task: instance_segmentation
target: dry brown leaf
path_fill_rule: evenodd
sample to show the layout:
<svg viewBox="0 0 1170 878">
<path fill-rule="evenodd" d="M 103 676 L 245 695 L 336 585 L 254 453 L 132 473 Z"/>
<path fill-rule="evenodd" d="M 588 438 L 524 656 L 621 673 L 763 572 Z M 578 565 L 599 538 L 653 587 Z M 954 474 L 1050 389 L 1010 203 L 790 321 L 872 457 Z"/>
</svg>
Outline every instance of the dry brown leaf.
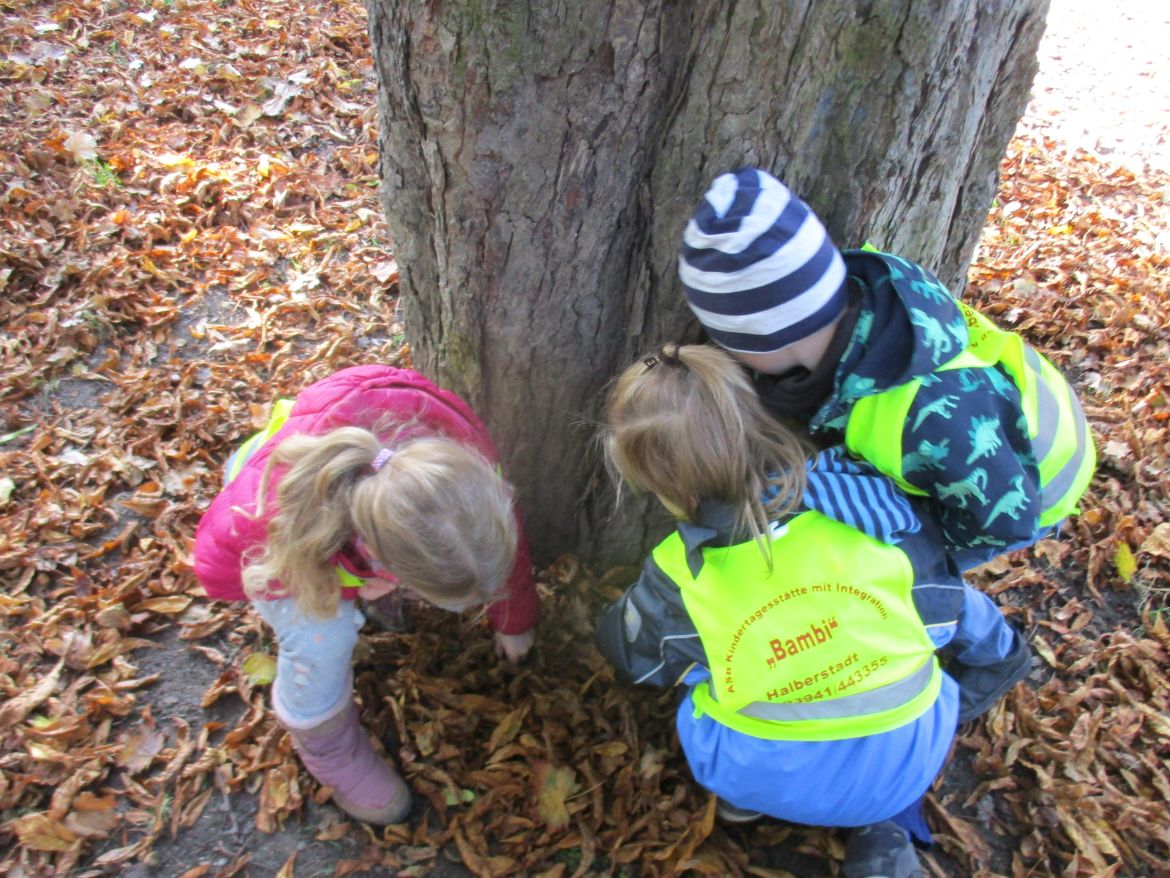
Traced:
<svg viewBox="0 0 1170 878">
<path fill-rule="evenodd" d="M 0 707 L 0 728 L 7 728 L 21 721 L 34 709 L 46 700 L 56 689 L 65 660 L 63 657 L 51 671 L 34 686 L 26 691 L 10 699 Z"/>
<path fill-rule="evenodd" d="M 297 854 L 295 849 L 276 874 L 275 878 L 295 878 L 294 865 Z"/>
<path fill-rule="evenodd" d="M 130 774 L 137 774 L 147 768 L 161 751 L 165 742 L 165 736 L 159 729 L 150 727 L 140 729 L 126 736 L 122 746 L 115 758 L 117 764 L 127 769 Z"/>
<path fill-rule="evenodd" d="M 79 840 L 79 836 L 68 828 L 64 824 L 41 813 L 35 813 L 16 819 L 11 825 L 22 845 L 30 850 L 39 851 L 56 852 L 70 850 Z"/>
<path fill-rule="evenodd" d="M 186 595 L 171 595 L 161 597 L 151 598 L 134 605 L 132 609 L 133 612 L 151 612 L 170 615 L 182 613 L 191 605 L 193 598 Z"/>
<path fill-rule="evenodd" d="M 493 731 L 487 747 L 488 753 L 494 753 L 501 747 L 512 742 L 519 732 L 524 718 L 528 712 L 529 708 L 524 706 L 510 712 L 503 718 Z"/>
<path fill-rule="evenodd" d="M 100 811 L 90 810 L 77 810 L 66 815 L 62 824 L 70 831 L 79 837 L 88 838 L 105 838 L 121 824 L 121 815 L 111 810 Z"/>
<path fill-rule="evenodd" d="M 551 830 L 559 830 L 568 825 L 570 818 L 565 801 L 579 789 L 573 770 L 567 767 L 558 767 L 546 761 L 537 761 L 532 764 L 532 785 L 536 800 L 536 811 L 539 816 Z"/>
<path fill-rule="evenodd" d="M 1159 523 L 1140 545 L 1138 551 L 1163 558 L 1170 558 L 1170 522 Z"/>
</svg>

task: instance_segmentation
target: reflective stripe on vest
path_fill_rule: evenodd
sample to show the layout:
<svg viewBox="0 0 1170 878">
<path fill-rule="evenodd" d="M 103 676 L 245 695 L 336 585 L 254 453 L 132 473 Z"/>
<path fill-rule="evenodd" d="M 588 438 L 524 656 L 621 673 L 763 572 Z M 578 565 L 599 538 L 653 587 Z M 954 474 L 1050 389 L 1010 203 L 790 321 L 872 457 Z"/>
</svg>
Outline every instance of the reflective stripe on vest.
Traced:
<svg viewBox="0 0 1170 878">
<path fill-rule="evenodd" d="M 770 572 L 756 542 L 702 550 L 704 564 L 697 577 L 691 574 L 679 534 L 670 536 L 654 550 L 654 561 L 678 586 L 705 649 L 712 677 L 692 691 L 695 709 L 736 730 L 762 738 L 781 740 L 832 740 L 881 733 L 919 718 L 937 698 L 942 680 L 931 641 L 911 599 L 913 572 L 904 552 L 816 512 L 804 512 L 779 529 L 772 542 L 774 565 Z"/>
<path fill-rule="evenodd" d="M 248 459 L 283 427 L 289 416 L 294 401 L 289 399 L 278 399 L 274 404 L 269 421 L 265 428 L 249 437 L 229 458 L 225 468 L 225 484 L 230 483 L 239 475 Z M 340 565 L 335 565 L 334 569 L 343 590 L 358 590 L 364 585 L 365 580 L 347 570 Z"/>
<path fill-rule="evenodd" d="M 1003 368 L 1020 392 L 1021 404 L 1039 473 L 1041 510 L 1039 520 L 1040 527 L 1052 526 L 1074 512 L 1095 471 L 1096 455 L 1088 424 L 1074 391 L 1055 368 L 1016 334 L 1002 330 L 975 309 L 958 302 L 969 329 L 968 348 L 934 371 L 938 372 L 964 368 Z M 905 384 L 855 401 L 846 428 L 845 443 L 850 452 L 863 458 L 896 481 L 907 492 L 922 496 L 927 493 L 906 481 L 903 471 L 905 421 L 923 380 L 918 378 Z"/>
<path fill-rule="evenodd" d="M 861 713 L 871 713 L 893 709 L 909 701 L 929 687 L 934 671 L 934 663 L 926 662 L 909 676 L 867 692 L 843 696 L 832 700 L 801 703 L 755 702 L 740 709 L 739 714 L 760 719 L 787 722 L 843 718 Z"/>
<path fill-rule="evenodd" d="M 230 456 L 225 469 L 225 484 L 229 483 L 235 479 L 242 470 L 244 465 L 249 458 L 265 444 L 286 422 L 293 405 L 293 400 L 285 399 L 278 399 L 275 403 L 268 423 L 265 428 L 250 437 Z"/>
</svg>

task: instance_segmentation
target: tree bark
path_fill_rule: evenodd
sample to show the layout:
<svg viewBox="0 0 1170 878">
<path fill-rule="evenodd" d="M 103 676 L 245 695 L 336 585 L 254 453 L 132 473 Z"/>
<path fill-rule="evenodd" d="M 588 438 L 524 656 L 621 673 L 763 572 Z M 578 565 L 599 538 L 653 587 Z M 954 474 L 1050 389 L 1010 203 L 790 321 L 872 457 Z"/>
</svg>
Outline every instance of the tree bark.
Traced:
<svg viewBox="0 0 1170 878">
<path fill-rule="evenodd" d="M 814 207 L 842 248 L 866 241 L 931 267 L 958 292 L 995 189 L 998 163 L 1027 101 L 1048 0 L 894 0 L 856 3 L 585 0 L 533 4 L 503 0 L 366 0 L 379 85 L 382 196 L 401 273 L 400 292 L 417 369 L 465 397 L 489 423 L 526 514 L 538 557 L 570 550 L 610 560 L 636 557 L 649 542 L 644 502 L 614 515 L 592 442 L 604 388 L 613 375 L 660 341 L 695 339 L 697 327 L 683 301 L 675 270 L 680 233 L 711 178 L 746 164 L 771 170 Z"/>
</svg>

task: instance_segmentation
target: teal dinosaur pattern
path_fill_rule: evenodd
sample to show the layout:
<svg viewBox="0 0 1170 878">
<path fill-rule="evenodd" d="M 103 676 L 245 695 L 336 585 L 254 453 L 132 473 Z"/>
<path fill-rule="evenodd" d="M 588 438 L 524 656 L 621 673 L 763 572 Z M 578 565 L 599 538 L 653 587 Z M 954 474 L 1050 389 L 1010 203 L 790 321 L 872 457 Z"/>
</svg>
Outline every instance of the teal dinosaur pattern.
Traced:
<svg viewBox="0 0 1170 878">
<path fill-rule="evenodd" d="M 950 420 L 959 403 L 959 397 L 954 395 L 943 395 L 920 409 L 911 429 L 916 431 L 930 415 L 937 415 L 946 420 Z"/>
<path fill-rule="evenodd" d="M 1018 388 L 1005 366 L 938 368 L 966 348 L 970 331 L 954 298 L 928 269 L 894 255 L 844 251 L 852 302 L 857 308 L 856 324 L 841 356 L 830 395 L 813 413 L 796 416 L 808 421 L 811 431 L 832 442 L 847 428 L 849 412 L 857 400 L 913 381 L 918 385 L 899 437 L 887 437 L 902 447 L 901 474 L 906 482 L 923 492 L 948 546 L 959 555 L 969 551 L 988 557 L 1009 546 L 1022 544 L 1038 533 L 1042 502 L 1035 456 Z M 770 404 L 783 417 L 788 398 L 775 393 Z"/>
<path fill-rule="evenodd" d="M 1018 395 L 1018 390 L 1014 384 L 996 368 L 965 368 L 957 371 L 960 386 L 965 393 L 983 393 L 989 390 L 1006 399 L 1011 399 Z"/>
<path fill-rule="evenodd" d="M 981 370 L 981 374 L 985 376 L 993 391 L 1003 398 L 1008 399 L 1018 395 L 1018 389 L 1013 382 L 998 369 L 993 367 Z"/>
<path fill-rule="evenodd" d="M 842 385 L 840 394 L 841 398 L 847 401 L 852 401 L 873 393 L 876 386 L 874 379 L 852 374 L 847 376 Z"/>
<path fill-rule="evenodd" d="M 976 548 L 984 546 L 1003 548 L 1004 544 L 1001 540 L 989 535 L 983 534 L 975 536 L 969 537 L 963 542 L 967 548 Z"/>
<path fill-rule="evenodd" d="M 945 468 L 943 463 L 949 454 L 949 438 L 944 438 L 941 442 L 936 444 L 924 439 L 918 445 L 917 450 L 903 456 L 903 473 L 907 474 L 929 470 L 937 471 Z"/>
<path fill-rule="evenodd" d="M 971 428 L 968 433 L 972 449 L 965 462 L 969 465 L 984 457 L 991 457 L 998 451 L 1002 444 L 1002 438 L 999 419 L 993 416 L 987 417 L 976 417 L 971 420 Z"/>
<path fill-rule="evenodd" d="M 937 372 L 933 372 L 918 379 L 921 387 L 927 388 L 939 383 L 943 380 L 941 374 Z"/>
<path fill-rule="evenodd" d="M 1027 494 L 1023 489 L 1023 477 L 1018 475 L 1011 482 L 1012 488 L 1006 493 L 994 504 L 988 517 L 985 521 L 985 527 L 989 527 L 999 516 L 1006 515 L 1016 520 L 1028 502 Z"/>
<path fill-rule="evenodd" d="M 985 507 L 989 501 L 983 492 L 986 488 L 988 477 L 987 471 L 982 468 L 975 468 L 967 478 L 946 484 L 938 485 L 936 497 L 946 503 L 953 503 L 966 511 L 969 502 L 973 500 Z"/>
<path fill-rule="evenodd" d="M 836 431 L 843 432 L 846 428 L 850 412 L 846 411 L 833 417 L 824 419 L 818 422 L 817 426 L 817 430 Z"/>
<path fill-rule="evenodd" d="M 978 392 L 984 390 L 987 385 L 986 381 L 983 376 L 984 370 L 978 370 L 968 368 L 955 371 L 959 381 L 960 387 L 964 394 Z"/>
<path fill-rule="evenodd" d="M 1017 419 L 1015 425 L 1018 432 L 1022 435 L 1027 436 L 1031 435 L 1026 416 L 1021 412 Z"/>
<path fill-rule="evenodd" d="M 863 312 L 858 316 L 853 336 L 859 343 L 863 344 L 868 340 L 873 328 L 874 320 L 874 314 L 871 312 Z"/>
<path fill-rule="evenodd" d="M 953 299 L 949 291 L 939 284 L 926 279 L 911 280 L 910 285 L 913 291 L 925 299 L 941 305 L 949 304 Z"/>
<path fill-rule="evenodd" d="M 955 348 L 956 344 L 953 334 L 946 329 L 937 319 L 916 308 L 910 308 L 908 312 L 912 324 L 923 330 L 924 340 L 931 348 L 933 357 L 936 362 L 942 362 L 942 354 L 949 354 Z"/>
</svg>

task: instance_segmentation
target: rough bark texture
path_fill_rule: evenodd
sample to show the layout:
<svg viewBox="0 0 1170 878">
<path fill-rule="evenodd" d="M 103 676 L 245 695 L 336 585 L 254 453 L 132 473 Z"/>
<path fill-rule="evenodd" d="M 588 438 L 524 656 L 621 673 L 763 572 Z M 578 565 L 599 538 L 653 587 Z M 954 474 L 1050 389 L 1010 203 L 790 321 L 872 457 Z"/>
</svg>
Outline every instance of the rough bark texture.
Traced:
<svg viewBox="0 0 1170 878">
<path fill-rule="evenodd" d="M 711 178 L 745 164 L 769 168 L 812 204 L 842 247 L 868 241 L 928 265 L 958 290 L 995 190 L 997 164 L 1027 100 L 1048 0 L 897 0 L 853 3 L 582 0 L 531 4 L 501 0 L 366 0 L 380 87 L 382 193 L 401 273 L 401 292 L 417 368 L 467 398 L 491 426 L 526 513 L 538 555 L 574 551 L 632 558 L 648 541 L 641 507 L 614 516 L 590 445 L 606 381 L 643 351 L 665 340 L 694 338 L 696 330 L 674 273 L 680 231 Z"/>
</svg>

